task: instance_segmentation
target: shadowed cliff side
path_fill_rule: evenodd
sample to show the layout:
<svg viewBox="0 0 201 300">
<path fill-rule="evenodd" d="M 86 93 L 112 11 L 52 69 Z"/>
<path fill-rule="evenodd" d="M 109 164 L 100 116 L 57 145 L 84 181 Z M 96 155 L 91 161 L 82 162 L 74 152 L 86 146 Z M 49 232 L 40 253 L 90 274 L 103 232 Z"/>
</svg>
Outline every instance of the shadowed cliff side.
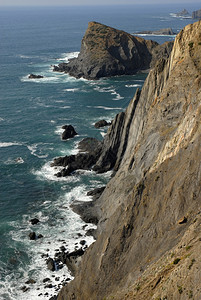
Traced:
<svg viewBox="0 0 201 300">
<path fill-rule="evenodd" d="M 201 277 L 200 272 L 201 208 L 200 186 L 201 178 L 200 153 L 201 128 L 200 124 L 201 113 L 201 21 L 187 26 L 177 35 L 170 59 L 161 59 L 149 74 L 141 92 L 137 92 L 124 115 L 119 114 L 107 133 L 108 144 L 113 145 L 114 135 L 120 131 L 122 139 L 117 140 L 117 146 L 113 163 L 117 171 L 115 175 L 110 181 L 98 201 L 98 206 L 101 218 L 98 225 L 97 241 L 90 246 L 84 255 L 74 280 L 64 287 L 59 294 L 58 299 L 94 300 L 105 299 L 187 299 L 192 298 L 198 300 L 201 293 L 200 288 Z M 103 163 L 106 156 L 102 156 Z M 102 164 L 99 158 L 99 166 Z"/>
<path fill-rule="evenodd" d="M 134 74 L 140 70 L 145 70 L 149 69 L 153 56 L 160 55 L 160 54 L 168 56 L 171 51 L 172 43 L 166 43 L 162 46 L 155 42 L 150 40 L 145 40 L 139 37 L 135 37 L 130 34 L 96 22 L 89 22 L 86 32 L 82 40 L 80 53 L 79 53 L 78 58 L 71 59 L 69 63 L 62 63 L 54 67 L 54 71 L 65 72 L 70 74 L 70 75 L 78 78 L 83 77 L 87 79 L 98 79 L 102 77 L 107 77 L 128 74 L 126 75 Z M 156 46 L 158 50 L 157 49 L 152 56 L 153 50 Z"/>
</svg>

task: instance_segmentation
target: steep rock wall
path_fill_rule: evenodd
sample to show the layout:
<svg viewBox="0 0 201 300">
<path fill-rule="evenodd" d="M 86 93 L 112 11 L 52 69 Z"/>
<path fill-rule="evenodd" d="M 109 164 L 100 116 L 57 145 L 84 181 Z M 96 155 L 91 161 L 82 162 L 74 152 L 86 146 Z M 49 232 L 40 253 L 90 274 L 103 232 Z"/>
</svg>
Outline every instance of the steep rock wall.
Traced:
<svg viewBox="0 0 201 300">
<path fill-rule="evenodd" d="M 119 167 L 114 177 L 110 180 L 99 201 L 99 205 L 102 217 L 98 226 L 98 237 L 96 242 L 87 250 L 74 280 L 61 290 L 58 299 L 75 299 L 79 300 L 92 299 L 154 299 L 164 297 L 168 299 L 189 299 L 189 295 L 193 295 L 194 299 L 199 299 L 200 291 L 200 264 L 198 251 L 200 238 L 200 207 L 201 199 L 200 195 L 201 169 L 200 163 L 201 117 L 201 21 L 184 28 L 176 38 L 171 56 L 168 60 L 161 60 L 148 76 L 135 106 L 131 102 L 130 107 L 134 107 L 134 113 L 127 111 L 122 118 L 116 118 L 116 122 L 122 124 L 130 124 L 122 129 L 122 135 L 127 137 L 126 146 L 124 150 L 125 140 L 120 141 L 116 156 L 121 158 L 118 163 Z M 107 135 L 113 136 L 110 131 L 119 130 L 118 124 L 114 124 Z M 174 258 L 170 252 L 179 254 L 179 261 L 174 262 Z M 193 249 L 185 256 L 186 246 Z M 144 288 L 140 292 L 140 285 Z M 166 263 L 161 262 L 163 257 Z M 194 272 L 192 277 L 192 267 Z"/>
</svg>

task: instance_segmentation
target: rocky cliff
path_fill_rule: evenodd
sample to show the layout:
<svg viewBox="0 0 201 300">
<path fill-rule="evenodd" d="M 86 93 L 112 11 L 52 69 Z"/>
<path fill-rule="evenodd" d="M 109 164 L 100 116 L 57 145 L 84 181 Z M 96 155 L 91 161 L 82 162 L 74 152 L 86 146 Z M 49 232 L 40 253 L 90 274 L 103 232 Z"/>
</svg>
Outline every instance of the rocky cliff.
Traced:
<svg viewBox="0 0 201 300">
<path fill-rule="evenodd" d="M 130 74 L 134 74 L 140 70 L 145 70 L 150 68 L 150 64 L 152 60 L 152 52 L 155 47 L 159 46 L 156 42 L 149 40 L 145 40 L 139 37 L 135 37 L 130 34 L 96 22 L 89 22 L 89 24 L 85 34 L 82 40 L 80 53 L 77 58 L 73 59 L 68 63 L 62 63 L 54 67 L 54 71 L 65 72 L 70 74 L 70 75 L 78 78 L 83 77 L 87 79 L 98 79 L 102 77 L 106 77 L 118 75 Z M 169 54 L 169 47 L 167 47 L 167 51 Z"/>
<path fill-rule="evenodd" d="M 138 299 L 200 299 L 201 291 L 201 255 L 200 251 L 201 235 L 201 195 L 201 176 L 200 153 L 201 129 L 200 122 L 201 116 L 201 21 L 187 26 L 177 35 L 170 58 L 159 60 L 156 66 L 151 70 L 141 91 L 138 90 L 125 112 L 118 114 L 108 131 L 104 143 L 108 146 L 97 162 L 97 168 L 110 163 L 116 172 L 93 207 L 97 210 L 99 219 L 96 242 L 88 248 L 76 273 L 75 279 L 63 288 L 58 295 L 58 300 Z"/>
<path fill-rule="evenodd" d="M 193 19 L 201 19 L 201 9 L 195 11 L 193 11 L 192 16 Z"/>
</svg>

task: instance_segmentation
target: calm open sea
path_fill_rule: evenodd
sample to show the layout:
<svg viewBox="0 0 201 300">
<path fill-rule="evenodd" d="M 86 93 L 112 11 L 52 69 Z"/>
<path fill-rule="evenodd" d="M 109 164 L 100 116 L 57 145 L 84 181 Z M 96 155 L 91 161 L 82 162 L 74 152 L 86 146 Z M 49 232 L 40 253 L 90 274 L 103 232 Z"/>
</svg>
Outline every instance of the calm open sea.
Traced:
<svg viewBox="0 0 201 300">
<path fill-rule="evenodd" d="M 76 147 L 78 142 L 85 137 L 90 136 L 101 140 L 106 130 L 95 129 L 93 124 L 100 119 L 112 120 L 117 113 L 125 109 L 134 94 L 137 87 L 142 87 L 146 74 L 138 74 L 134 76 L 123 76 L 96 81 L 78 80 L 63 74 L 52 72 L 52 65 L 60 63 L 78 55 L 82 38 L 87 27 L 88 21 L 97 21 L 105 24 L 131 33 L 144 30 L 153 30 L 170 27 L 177 32 L 192 20 L 172 17 L 170 13 L 181 11 L 184 7 L 173 5 L 148 7 L 136 6 L 94 7 L 32 8 L 0 8 L 0 174 L 0 299 L 5 300 L 15 299 L 19 300 L 28 299 L 47 299 L 56 294 L 55 289 L 62 281 L 71 277 L 66 267 L 55 272 L 49 271 L 41 254 L 48 253 L 52 258 L 56 249 L 63 245 L 70 251 L 74 250 L 75 246 L 79 244 L 80 240 L 85 239 L 88 245 L 93 242 L 93 238 L 84 236 L 86 230 L 94 227 L 88 223 L 85 229 L 84 222 L 68 206 L 75 200 L 87 201 L 91 199 L 85 195 L 88 190 L 104 185 L 109 179 L 110 174 L 97 175 L 92 172 L 87 172 L 66 178 L 58 178 L 54 176 L 55 170 L 49 166 L 54 157 L 76 153 Z M 74 139 L 67 141 L 61 141 L 61 125 L 72 124 L 78 133 Z M 28 235 L 32 230 L 44 237 L 35 241 L 30 241 Z M 160 43 L 174 39 L 174 36 L 156 37 L 151 37 Z M 42 281 L 46 277 L 50 278 L 52 284 L 55 288 L 44 288 Z M 43 79 L 31 80 L 27 78 L 30 73 L 44 75 Z M 192 3 L 184 6 L 191 14 L 193 10 L 200 8 Z M 29 219 L 36 217 L 41 221 L 37 225 L 31 226 Z M 30 278 L 34 279 L 36 284 L 24 284 Z M 29 287 L 28 291 L 24 292 L 20 289 L 24 286 Z"/>
</svg>

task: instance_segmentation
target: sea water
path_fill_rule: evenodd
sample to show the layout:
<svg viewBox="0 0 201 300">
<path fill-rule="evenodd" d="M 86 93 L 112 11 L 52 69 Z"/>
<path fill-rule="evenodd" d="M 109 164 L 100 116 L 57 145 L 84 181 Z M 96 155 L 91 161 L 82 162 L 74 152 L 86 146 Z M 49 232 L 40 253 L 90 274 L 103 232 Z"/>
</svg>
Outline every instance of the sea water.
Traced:
<svg viewBox="0 0 201 300">
<path fill-rule="evenodd" d="M 81 79 L 76 79 L 66 74 L 53 72 L 53 66 L 77 56 L 80 49 L 81 41 L 89 21 L 97 21 L 116 28 L 124 30 L 130 33 L 146 30 L 154 30 L 171 27 L 175 33 L 193 20 L 174 18 L 169 14 L 180 11 L 185 7 L 175 6 L 161 6 L 145 7 L 137 6 L 130 6 L 39 8 L 25 8 L 5 7 L 0 9 L 0 74 L 1 78 L 0 85 L 0 299 L 4 300 L 17 299 L 48 299 L 53 295 L 57 294 L 58 290 L 67 279 L 71 281 L 72 277 L 66 266 L 54 272 L 49 271 L 42 255 L 47 253 L 50 257 L 54 257 L 55 250 L 64 245 L 69 252 L 80 247 L 80 241 L 84 239 L 88 247 L 94 241 L 93 237 L 85 235 L 87 230 L 95 226 L 91 224 L 85 224 L 78 215 L 72 212 L 70 205 L 74 200 L 85 201 L 91 200 L 86 191 L 105 185 L 111 176 L 110 172 L 98 175 L 91 171 L 87 171 L 64 178 L 57 178 L 54 174 L 58 172 L 58 168 L 52 168 L 51 163 L 55 157 L 78 153 L 77 146 L 79 141 L 88 136 L 102 140 L 107 129 L 94 129 L 94 123 L 101 119 L 112 120 L 116 114 L 125 109 L 137 89 L 142 87 L 147 74 L 141 73 L 131 76 L 124 76 L 92 81 Z M 61 141 L 62 125 L 69 124 L 74 126 L 78 134 L 75 138 L 65 141 Z M 168 40 L 173 40 L 175 36 L 146 36 L 162 43 Z M 29 234 L 32 230 L 44 237 L 33 241 L 29 239 Z M 43 278 L 49 278 L 53 288 L 47 288 L 43 282 Z M 45 76 L 40 79 L 28 79 L 30 73 Z M 36 225 L 31 225 L 30 219 L 37 217 L 41 222 Z M 200 8 L 192 4 L 184 6 L 191 11 Z M 24 284 L 28 279 L 34 279 L 36 284 Z M 25 292 L 21 289 L 25 286 L 29 289 Z"/>
</svg>

